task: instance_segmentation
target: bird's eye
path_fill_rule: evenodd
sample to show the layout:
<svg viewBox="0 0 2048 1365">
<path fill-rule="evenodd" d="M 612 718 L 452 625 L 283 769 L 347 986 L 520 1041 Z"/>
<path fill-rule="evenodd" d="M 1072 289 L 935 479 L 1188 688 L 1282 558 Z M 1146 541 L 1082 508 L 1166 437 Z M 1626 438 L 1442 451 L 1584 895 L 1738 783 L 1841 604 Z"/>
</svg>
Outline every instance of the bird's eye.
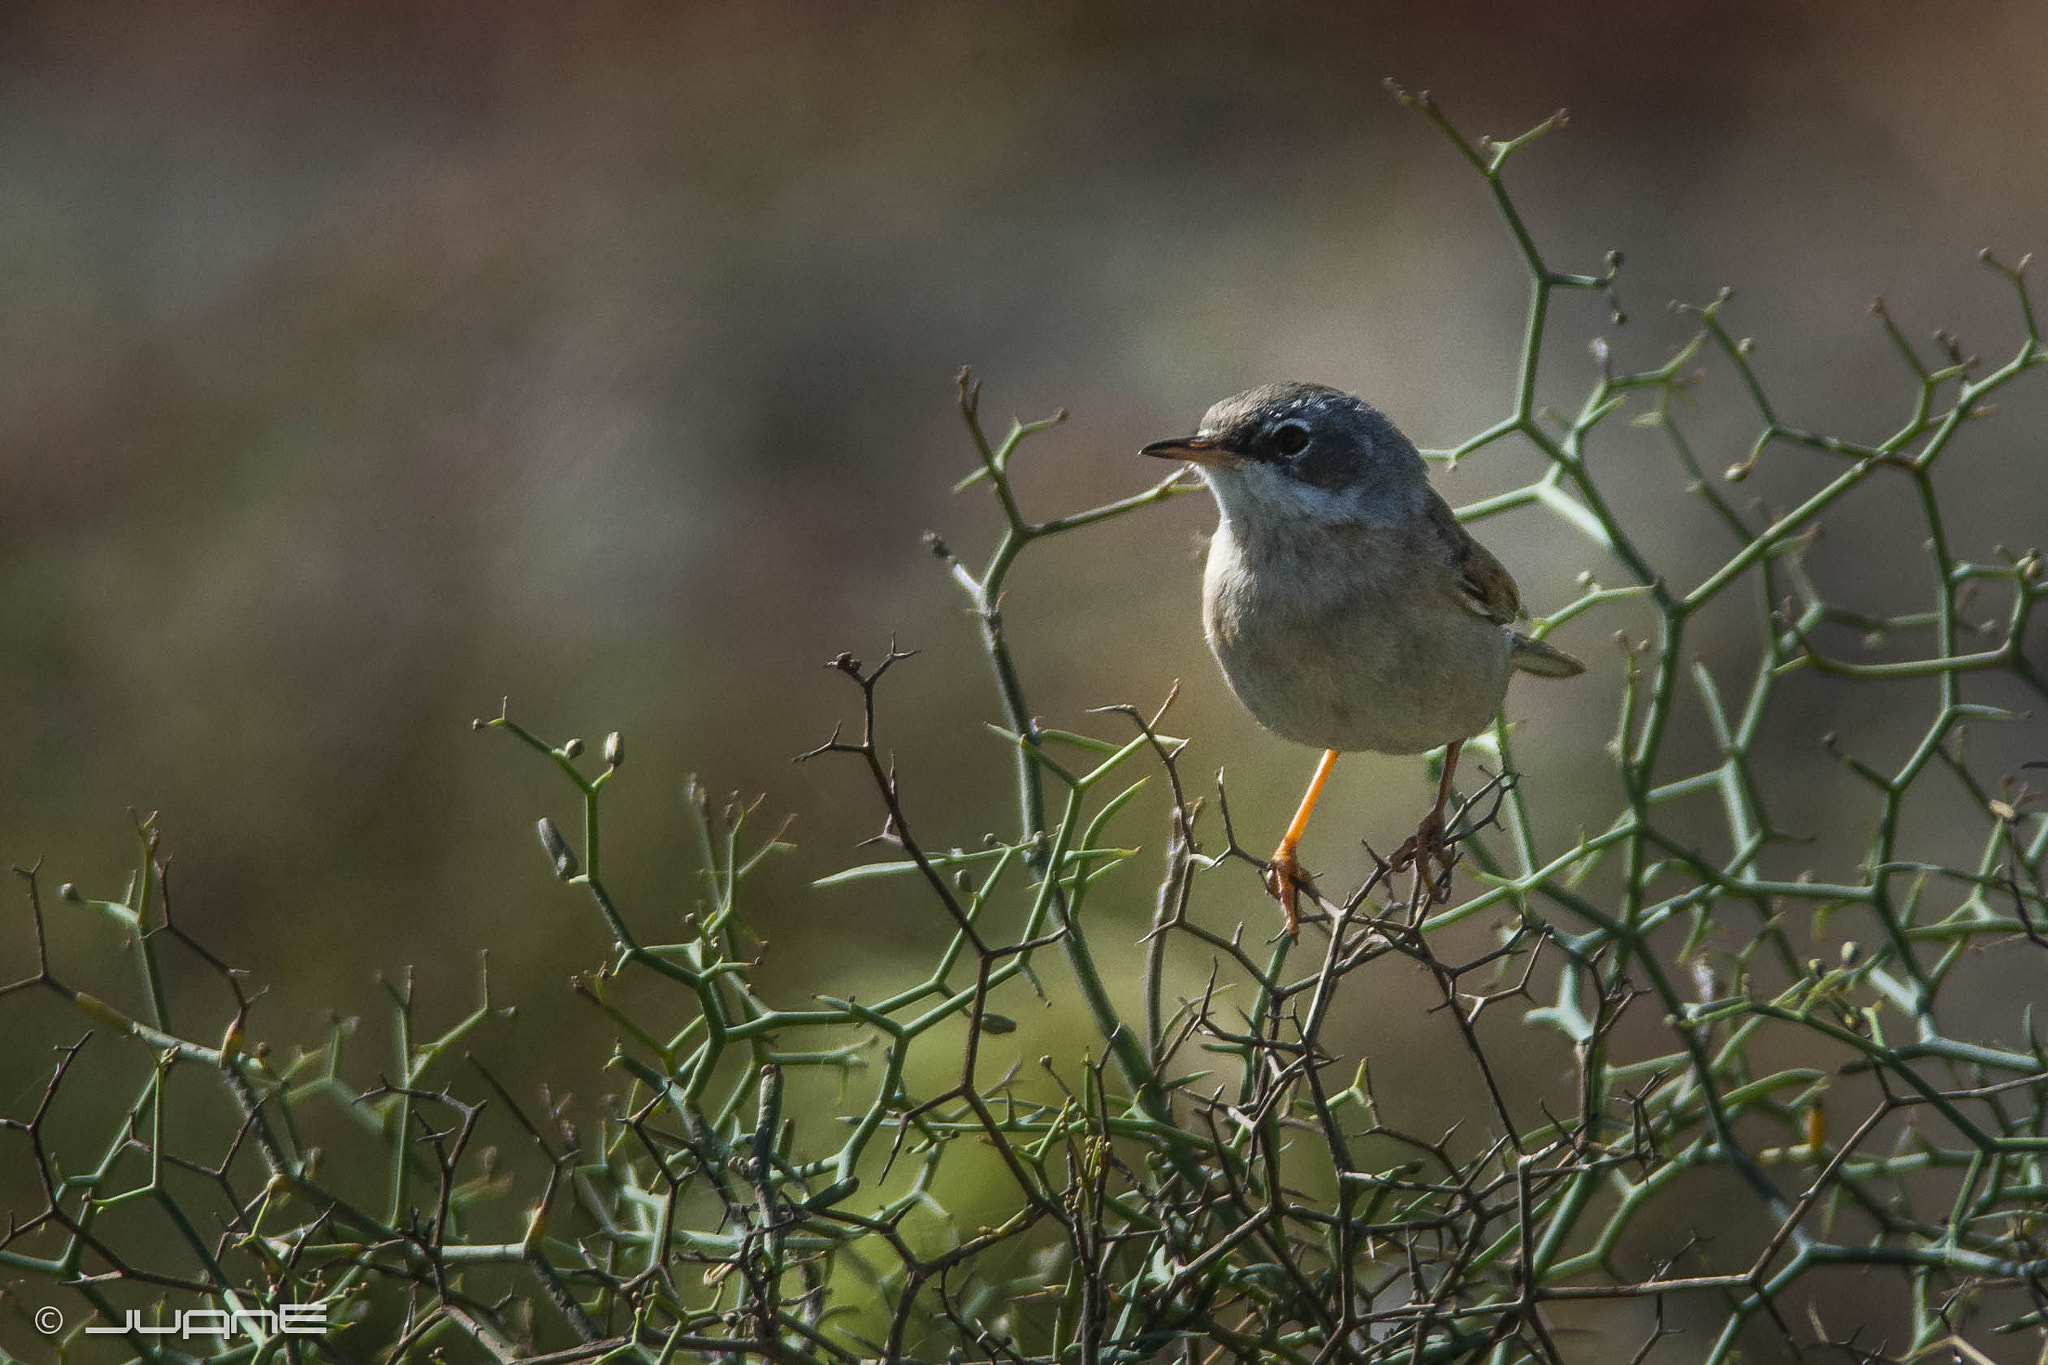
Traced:
<svg viewBox="0 0 2048 1365">
<path fill-rule="evenodd" d="M 1273 448 L 1284 457 L 1292 457 L 1307 447 L 1311 439 L 1308 427 L 1300 421 L 1289 421 L 1277 426 L 1270 439 Z"/>
</svg>

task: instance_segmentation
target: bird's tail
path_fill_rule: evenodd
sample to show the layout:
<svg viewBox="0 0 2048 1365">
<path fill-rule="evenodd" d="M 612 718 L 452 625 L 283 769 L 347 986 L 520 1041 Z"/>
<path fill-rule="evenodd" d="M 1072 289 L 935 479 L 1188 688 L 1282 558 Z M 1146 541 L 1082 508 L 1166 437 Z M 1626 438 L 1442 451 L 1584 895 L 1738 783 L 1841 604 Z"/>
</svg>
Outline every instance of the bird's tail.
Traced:
<svg viewBox="0 0 2048 1365">
<path fill-rule="evenodd" d="M 1542 677 L 1561 678 L 1576 676 L 1584 671 L 1585 665 L 1575 658 L 1541 641 L 1510 631 L 1512 646 L 1512 664 L 1515 669 Z"/>
</svg>

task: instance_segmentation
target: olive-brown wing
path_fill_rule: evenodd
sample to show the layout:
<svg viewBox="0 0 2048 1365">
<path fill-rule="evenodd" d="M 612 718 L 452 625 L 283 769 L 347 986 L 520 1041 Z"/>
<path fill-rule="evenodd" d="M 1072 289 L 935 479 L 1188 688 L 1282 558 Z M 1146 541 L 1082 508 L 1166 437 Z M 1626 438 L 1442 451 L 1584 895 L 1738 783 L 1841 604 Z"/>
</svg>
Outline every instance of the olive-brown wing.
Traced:
<svg viewBox="0 0 2048 1365">
<path fill-rule="evenodd" d="M 1497 624 L 1506 625 L 1521 619 L 1523 613 L 1518 587 L 1508 570 L 1463 528 L 1446 502 L 1432 490 L 1430 494 L 1429 524 L 1432 532 L 1439 540 L 1455 573 L 1447 586 L 1467 611 Z"/>
</svg>

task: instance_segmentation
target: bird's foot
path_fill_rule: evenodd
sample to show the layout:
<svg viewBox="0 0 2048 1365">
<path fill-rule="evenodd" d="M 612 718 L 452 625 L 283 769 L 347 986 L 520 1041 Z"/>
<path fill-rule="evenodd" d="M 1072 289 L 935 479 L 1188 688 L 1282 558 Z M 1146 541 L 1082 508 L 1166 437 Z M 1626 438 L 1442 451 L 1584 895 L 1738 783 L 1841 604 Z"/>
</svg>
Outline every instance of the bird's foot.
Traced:
<svg viewBox="0 0 2048 1365">
<path fill-rule="evenodd" d="M 1285 930 L 1290 939 L 1298 937 L 1299 924 L 1298 895 L 1304 889 L 1313 897 L 1316 891 L 1312 878 L 1300 865 L 1294 843 L 1283 841 L 1267 865 L 1264 879 L 1267 891 L 1279 902 L 1285 918 Z"/>
<path fill-rule="evenodd" d="M 1454 848 L 1445 837 L 1445 822 L 1442 807 L 1436 807 L 1424 818 L 1414 835 L 1396 850 L 1389 863 L 1390 870 L 1401 873 L 1413 866 L 1418 873 L 1427 903 L 1438 903 L 1448 898 Z"/>
</svg>

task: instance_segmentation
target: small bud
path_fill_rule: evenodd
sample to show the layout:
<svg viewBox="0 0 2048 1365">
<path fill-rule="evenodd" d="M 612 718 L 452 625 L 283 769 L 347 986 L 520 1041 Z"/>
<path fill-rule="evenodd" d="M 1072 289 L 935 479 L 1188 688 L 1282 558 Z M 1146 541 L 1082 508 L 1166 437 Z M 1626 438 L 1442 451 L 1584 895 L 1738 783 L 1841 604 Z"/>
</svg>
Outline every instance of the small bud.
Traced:
<svg viewBox="0 0 2048 1365">
<path fill-rule="evenodd" d="M 1755 342 L 1753 337 L 1744 337 L 1738 341 L 1735 349 L 1739 355 L 1746 357 L 1752 354 L 1755 349 Z"/>
<path fill-rule="evenodd" d="M 565 757 L 572 760 L 580 756 L 583 751 L 583 744 L 580 738 L 570 738 L 561 747 L 561 753 Z"/>
<path fill-rule="evenodd" d="M 943 560 L 950 560 L 953 556 L 946 542 L 935 531 L 926 531 L 923 535 L 923 544 L 936 557 Z"/>
<path fill-rule="evenodd" d="M 981 1032 L 990 1035 L 1006 1035 L 1015 1032 L 1018 1026 L 1015 1020 L 1007 1016 L 985 1010 L 980 1021 Z"/>
<path fill-rule="evenodd" d="M 1809 1157 L 1818 1154 L 1825 1140 L 1826 1128 L 1825 1110 L 1820 1100 L 1816 1099 L 1806 1110 L 1802 1122 Z"/>
<path fill-rule="evenodd" d="M 558 828 L 550 818 L 542 817 L 538 822 L 538 834 L 544 850 L 555 868 L 557 876 L 564 880 L 574 877 L 578 870 L 578 861 Z"/>
<path fill-rule="evenodd" d="M 75 884 L 65 881 L 58 889 L 58 896 L 64 901 L 76 903 L 83 899 Z"/>
<path fill-rule="evenodd" d="M 603 756 L 608 767 L 617 768 L 622 764 L 624 748 L 621 734 L 616 731 L 609 733 L 604 743 Z"/>
<path fill-rule="evenodd" d="M 1744 481 L 1750 473 L 1750 465 L 1739 463 L 1729 466 L 1724 472 L 1724 478 L 1727 482 L 1736 483 Z"/>
</svg>

